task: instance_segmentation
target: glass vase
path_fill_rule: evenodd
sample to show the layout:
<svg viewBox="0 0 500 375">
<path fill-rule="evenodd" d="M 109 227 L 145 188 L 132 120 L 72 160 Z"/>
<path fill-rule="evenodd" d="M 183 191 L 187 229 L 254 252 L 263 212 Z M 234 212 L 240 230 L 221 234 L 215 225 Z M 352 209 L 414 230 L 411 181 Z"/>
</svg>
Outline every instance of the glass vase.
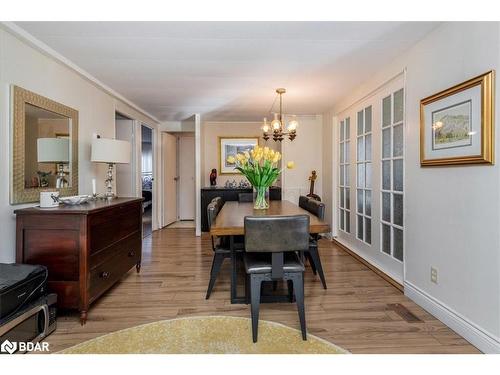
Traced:
<svg viewBox="0 0 500 375">
<path fill-rule="evenodd" d="M 254 186 L 254 209 L 268 209 L 269 207 L 269 187 L 260 186 Z"/>
</svg>

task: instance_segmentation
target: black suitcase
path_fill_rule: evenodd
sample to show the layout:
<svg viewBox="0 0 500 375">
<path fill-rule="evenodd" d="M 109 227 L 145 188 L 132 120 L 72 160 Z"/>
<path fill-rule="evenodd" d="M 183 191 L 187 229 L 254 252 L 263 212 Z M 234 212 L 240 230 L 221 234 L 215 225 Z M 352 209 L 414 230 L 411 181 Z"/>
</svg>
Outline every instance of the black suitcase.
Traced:
<svg viewBox="0 0 500 375">
<path fill-rule="evenodd" d="M 6 264 L 0 263 L 0 320 L 3 320 L 20 309 L 24 305 L 41 297 L 47 293 L 47 284 L 48 272 L 46 266 L 23 264 Z"/>
</svg>

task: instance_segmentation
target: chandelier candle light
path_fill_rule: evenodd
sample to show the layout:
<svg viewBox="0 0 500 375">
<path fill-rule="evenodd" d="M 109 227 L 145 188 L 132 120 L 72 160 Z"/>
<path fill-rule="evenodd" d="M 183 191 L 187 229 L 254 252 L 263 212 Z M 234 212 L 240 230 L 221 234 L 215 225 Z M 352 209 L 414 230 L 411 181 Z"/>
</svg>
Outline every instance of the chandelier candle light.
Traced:
<svg viewBox="0 0 500 375">
<path fill-rule="evenodd" d="M 278 96 L 279 94 L 279 113 L 274 112 L 274 118 L 269 125 L 265 117 L 262 128 L 263 134 L 263 139 L 267 141 L 270 137 L 270 132 L 272 132 L 272 136 L 274 141 L 279 141 L 281 142 L 287 135 L 291 142 L 294 140 L 297 134 L 298 121 L 296 120 L 296 116 L 293 116 L 293 118 L 286 127 L 286 132 L 285 128 L 283 112 L 283 106 L 282 95 L 287 92 L 285 88 L 279 88 L 275 90 Z"/>
<path fill-rule="evenodd" d="M 227 159 L 228 163 L 235 164 L 235 169 L 241 172 L 253 186 L 255 191 L 254 205 L 254 209 L 266 209 L 270 207 L 266 197 L 266 193 L 271 185 L 273 184 L 284 169 L 279 170 L 278 164 L 282 157 L 280 152 L 265 147 L 255 146 L 252 150 L 239 153 L 235 156 L 229 156 Z M 286 164 L 286 168 L 290 169 L 294 168 L 294 162 L 291 161 Z"/>
</svg>

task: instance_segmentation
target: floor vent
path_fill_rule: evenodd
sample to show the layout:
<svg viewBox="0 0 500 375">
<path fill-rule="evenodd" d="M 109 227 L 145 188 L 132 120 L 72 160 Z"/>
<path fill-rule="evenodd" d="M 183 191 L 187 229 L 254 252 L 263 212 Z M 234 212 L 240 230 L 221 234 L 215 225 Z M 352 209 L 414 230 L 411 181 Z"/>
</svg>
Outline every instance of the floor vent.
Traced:
<svg viewBox="0 0 500 375">
<path fill-rule="evenodd" d="M 418 322 L 422 322 L 422 320 L 420 319 L 410 311 L 403 305 L 398 303 L 394 304 L 387 304 L 387 309 L 395 312 L 396 313 L 403 319 L 407 322 L 412 323 Z"/>
</svg>

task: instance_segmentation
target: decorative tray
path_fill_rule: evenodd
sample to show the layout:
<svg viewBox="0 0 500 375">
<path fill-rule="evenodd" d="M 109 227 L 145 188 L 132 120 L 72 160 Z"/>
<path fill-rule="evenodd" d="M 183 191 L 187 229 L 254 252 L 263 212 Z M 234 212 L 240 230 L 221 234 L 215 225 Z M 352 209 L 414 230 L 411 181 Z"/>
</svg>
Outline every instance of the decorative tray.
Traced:
<svg viewBox="0 0 500 375">
<path fill-rule="evenodd" d="M 77 196 L 76 196 L 59 197 L 59 202 L 66 205 L 76 205 L 85 203 L 89 201 L 92 197 L 91 195 L 79 195 Z"/>
</svg>

